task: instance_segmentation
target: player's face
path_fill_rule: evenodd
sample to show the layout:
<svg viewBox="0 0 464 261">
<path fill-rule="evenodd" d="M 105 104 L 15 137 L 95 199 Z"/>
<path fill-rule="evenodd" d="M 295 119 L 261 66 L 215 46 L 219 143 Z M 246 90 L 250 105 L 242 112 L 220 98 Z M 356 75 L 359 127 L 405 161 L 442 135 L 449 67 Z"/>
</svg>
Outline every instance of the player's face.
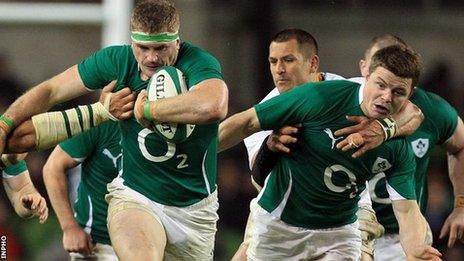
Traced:
<svg viewBox="0 0 464 261">
<path fill-rule="evenodd" d="M 156 69 L 162 66 L 169 65 L 173 65 L 176 61 L 180 44 L 179 40 L 174 41 L 166 43 L 143 43 L 133 42 L 132 45 L 134 55 L 139 65 L 141 72 L 141 76 L 142 80 L 146 80 L 150 78 L 154 73 Z"/>
<path fill-rule="evenodd" d="M 412 86 L 412 78 L 404 78 L 397 76 L 388 70 L 382 67 L 377 67 L 371 74 L 366 77 L 366 81 L 363 93 L 363 101 L 361 107 L 364 113 L 371 118 L 384 118 L 398 111 L 404 104 L 411 94 Z"/>
<path fill-rule="evenodd" d="M 296 86 L 311 81 L 313 73 L 317 72 L 318 63 L 315 70 L 311 62 L 314 56 L 310 58 L 305 57 L 300 51 L 298 43 L 294 38 L 286 42 L 271 42 L 269 49 L 269 59 L 270 69 L 275 86 L 278 88 L 279 92 L 284 92 L 291 89 Z"/>
</svg>

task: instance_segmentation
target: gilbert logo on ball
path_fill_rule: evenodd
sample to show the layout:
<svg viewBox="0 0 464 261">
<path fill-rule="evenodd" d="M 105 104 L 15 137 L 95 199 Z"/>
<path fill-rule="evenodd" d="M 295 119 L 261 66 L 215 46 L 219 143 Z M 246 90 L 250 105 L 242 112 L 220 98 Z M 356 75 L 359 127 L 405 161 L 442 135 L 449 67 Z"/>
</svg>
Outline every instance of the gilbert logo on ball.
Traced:
<svg viewBox="0 0 464 261">
<path fill-rule="evenodd" d="M 171 66 L 163 66 L 157 70 L 148 83 L 147 90 L 148 100 L 153 101 L 173 97 L 179 95 L 188 91 L 186 83 L 182 72 L 176 68 Z M 183 124 L 164 122 L 162 123 L 154 123 L 154 130 L 166 140 L 171 142 L 178 143 L 187 139 L 192 133 L 196 125 L 188 124 Z"/>
</svg>

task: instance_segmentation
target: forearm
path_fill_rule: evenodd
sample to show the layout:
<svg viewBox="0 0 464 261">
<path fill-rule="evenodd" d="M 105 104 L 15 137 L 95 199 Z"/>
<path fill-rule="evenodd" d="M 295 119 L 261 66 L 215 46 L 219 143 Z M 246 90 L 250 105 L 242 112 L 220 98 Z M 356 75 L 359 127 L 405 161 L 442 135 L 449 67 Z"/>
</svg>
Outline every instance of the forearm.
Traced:
<svg viewBox="0 0 464 261">
<path fill-rule="evenodd" d="M 277 152 L 273 152 L 268 148 L 267 143 L 268 136 L 263 142 L 253 162 L 252 169 L 252 173 L 253 181 L 257 183 L 260 187 L 264 187 L 264 182 L 267 177 L 270 173 L 275 165 L 279 156 Z"/>
<path fill-rule="evenodd" d="M 80 106 L 64 111 L 48 112 L 33 116 L 31 120 L 26 121 L 17 127 L 9 137 L 7 143 L 7 151 L 11 153 L 19 153 L 37 150 L 41 150 L 51 148 L 64 140 L 77 135 L 110 119 L 110 115 L 106 108 L 99 102 L 93 104 L 84 106 Z"/>
<path fill-rule="evenodd" d="M 56 104 L 69 100 L 89 92 L 84 86 L 78 72 L 77 65 L 72 66 L 72 67 L 48 80 L 43 82 L 32 88 L 27 92 L 16 100 L 6 111 L 4 115 L 13 121 L 14 126 L 17 126 L 32 116 L 46 111 Z"/>
<path fill-rule="evenodd" d="M 249 110 L 239 113 L 233 115 L 220 124 L 218 137 L 219 139 L 219 146 L 218 151 L 220 152 L 230 148 L 234 146 L 247 137 L 253 133 L 260 130 L 260 126 L 258 121 L 256 115 L 254 108 L 249 109 Z"/>
<path fill-rule="evenodd" d="M 194 124 L 202 124 L 217 121 L 224 119 L 227 113 L 228 99 L 228 91 L 223 82 L 216 79 L 214 80 L 207 80 L 207 83 L 216 82 L 217 86 L 211 86 L 208 88 L 202 88 L 201 86 L 197 86 L 192 90 L 182 95 L 150 102 L 150 111 L 154 121 L 159 122 L 185 123 Z"/>
<path fill-rule="evenodd" d="M 64 170 L 53 171 L 49 169 L 44 169 L 44 182 L 53 208 L 58 218 L 60 225 L 62 229 L 78 225 L 74 217 L 73 211 L 70 203 L 68 191 L 68 181 Z"/>
<path fill-rule="evenodd" d="M 401 137 L 410 135 L 415 132 L 422 122 L 424 118 L 422 111 L 415 105 L 412 102 L 408 101 L 402 109 L 397 113 L 392 116 L 396 123 L 396 132 L 394 137 Z"/>
<path fill-rule="evenodd" d="M 51 90 L 45 82 L 34 87 L 27 92 L 21 96 L 12 104 L 8 108 L 3 115 L 13 121 L 14 126 L 17 126 L 28 119 L 33 115 L 38 114 L 44 112 L 48 110 L 52 107 L 51 94 Z"/>
<path fill-rule="evenodd" d="M 427 222 L 423 216 L 420 212 L 419 208 L 416 202 L 412 202 L 409 204 L 398 207 L 399 206 L 394 204 L 399 202 L 398 201 L 394 201 L 393 205 L 396 217 L 399 224 L 399 229 L 400 241 L 403 248 L 407 256 L 412 254 L 415 247 L 426 244 Z M 405 202 L 407 201 L 413 201 L 411 200 L 399 200 Z"/>
</svg>

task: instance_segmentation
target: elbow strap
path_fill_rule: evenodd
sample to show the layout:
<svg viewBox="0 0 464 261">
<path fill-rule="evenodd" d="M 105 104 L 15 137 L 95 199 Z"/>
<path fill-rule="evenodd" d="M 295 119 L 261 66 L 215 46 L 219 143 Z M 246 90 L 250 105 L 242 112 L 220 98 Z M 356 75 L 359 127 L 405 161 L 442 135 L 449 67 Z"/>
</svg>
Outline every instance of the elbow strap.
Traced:
<svg viewBox="0 0 464 261">
<path fill-rule="evenodd" d="M 102 103 L 98 102 L 90 105 L 80 106 L 64 111 L 59 111 L 43 113 L 32 117 L 32 121 L 36 135 L 36 150 L 46 149 L 54 146 L 64 140 L 74 136 L 100 124 L 110 119 L 109 114 Z"/>
<path fill-rule="evenodd" d="M 252 167 L 252 173 L 253 181 L 262 187 L 264 186 L 264 182 L 274 167 L 277 160 L 279 156 L 279 154 L 270 150 L 267 145 L 268 136 L 263 142 L 259 150 Z"/>
</svg>

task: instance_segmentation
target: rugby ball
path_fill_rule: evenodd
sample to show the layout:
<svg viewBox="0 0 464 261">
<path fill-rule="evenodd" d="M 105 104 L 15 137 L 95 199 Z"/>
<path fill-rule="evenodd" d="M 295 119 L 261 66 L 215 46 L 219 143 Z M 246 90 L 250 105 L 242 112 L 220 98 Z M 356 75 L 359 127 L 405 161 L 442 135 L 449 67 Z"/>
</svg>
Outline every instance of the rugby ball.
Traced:
<svg viewBox="0 0 464 261">
<path fill-rule="evenodd" d="M 163 66 L 156 71 L 149 81 L 147 88 L 148 101 L 155 101 L 179 95 L 188 91 L 184 76 L 182 72 L 176 68 L 171 66 Z M 165 122 L 159 123 L 154 121 L 153 126 L 155 131 L 162 137 L 169 142 L 178 143 L 186 140 L 192 133 L 196 125 Z"/>
</svg>

